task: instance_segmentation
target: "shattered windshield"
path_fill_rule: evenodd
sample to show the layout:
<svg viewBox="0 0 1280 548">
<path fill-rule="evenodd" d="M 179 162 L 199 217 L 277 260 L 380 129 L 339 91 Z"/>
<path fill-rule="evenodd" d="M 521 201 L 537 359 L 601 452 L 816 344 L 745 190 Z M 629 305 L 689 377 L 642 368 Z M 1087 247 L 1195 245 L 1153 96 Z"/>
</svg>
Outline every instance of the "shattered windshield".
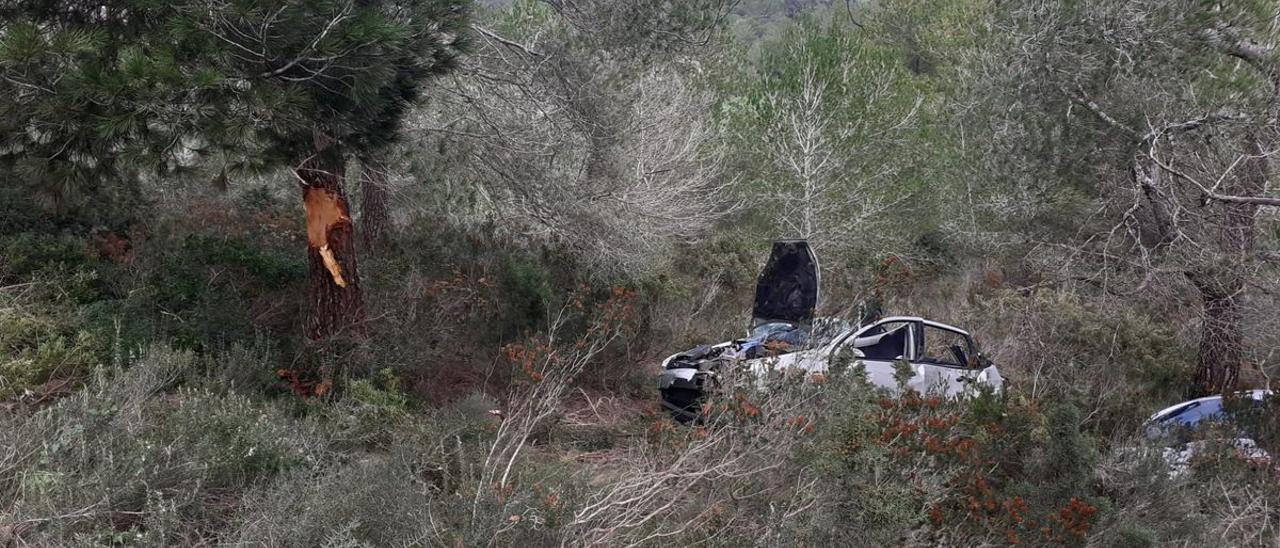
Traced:
<svg viewBox="0 0 1280 548">
<path fill-rule="evenodd" d="M 1266 405 L 1262 398 L 1238 398 L 1229 404 L 1220 397 L 1212 397 L 1187 402 L 1147 425 L 1146 433 L 1149 440 L 1172 445 L 1185 443 L 1191 440 L 1197 432 L 1214 426 L 1237 430 L 1236 436 L 1255 437 L 1256 418 Z"/>
<path fill-rule="evenodd" d="M 789 332 L 797 330 L 796 326 L 788 322 L 769 322 L 757 326 L 751 329 L 747 338 L 749 340 L 763 340 L 772 335 Z"/>
<path fill-rule="evenodd" d="M 835 318 L 817 318 L 810 328 L 795 325 L 788 322 L 770 322 L 757 326 L 750 331 L 748 337 L 739 343 L 739 349 L 750 358 L 795 351 L 806 348 L 815 348 L 827 344 L 849 329 L 850 325 L 847 321 Z"/>
<path fill-rule="evenodd" d="M 739 349 L 749 358 L 753 358 L 789 352 L 800 349 L 806 345 L 809 339 L 807 330 L 786 322 L 771 322 L 755 327 L 747 338 L 739 344 Z"/>
</svg>

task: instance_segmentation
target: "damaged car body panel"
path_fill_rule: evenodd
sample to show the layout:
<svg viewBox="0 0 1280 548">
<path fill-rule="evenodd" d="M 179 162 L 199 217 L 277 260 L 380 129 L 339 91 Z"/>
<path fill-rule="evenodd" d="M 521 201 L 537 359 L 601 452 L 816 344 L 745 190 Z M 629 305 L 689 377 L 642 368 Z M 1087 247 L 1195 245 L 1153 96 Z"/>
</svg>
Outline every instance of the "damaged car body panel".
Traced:
<svg viewBox="0 0 1280 548">
<path fill-rule="evenodd" d="M 659 380 L 663 404 L 678 418 L 694 415 L 704 393 L 720 374 L 744 359 L 761 358 L 813 346 L 809 336 L 813 329 L 820 287 L 820 271 L 815 253 L 805 240 L 781 240 L 773 243 L 770 255 L 757 281 L 751 319 L 747 337 L 714 345 L 704 345 L 668 357 L 661 365 L 664 371 Z M 818 324 L 823 327 L 831 325 L 832 321 L 825 319 Z"/>
<path fill-rule="evenodd" d="M 820 284 L 820 272 L 816 255 L 805 240 L 782 240 L 774 243 L 770 256 L 758 279 L 753 307 L 752 329 L 771 323 L 788 323 L 795 326 L 807 326 L 812 322 L 819 298 Z"/>
<path fill-rule="evenodd" d="M 783 372 L 799 370 L 809 374 L 826 373 L 840 361 L 862 364 L 870 381 L 874 385 L 897 391 L 899 387 L 896 379 L 897 363 L 903 362 L 911 368 L 912 376 L 906 381 L 906 388 L 925 394 L 956 396 L 971 392 L 980 384 L 999 390 L 1003 381 L 996 367 L 982 358 L 971 336 L 959 328 L 917 317 L 890 317 L 845 334 L 823 348 L 802 351 L 771 358 L 750 360 L 745 363 L 757 377 L 763 377 L 773 371 Z"/>
<path fill-rule="evenodd" d="M 871 384 L 896 392 L 900 389 L 897 378 L 898 363 L 905 363 L 912 370 L 905 387 L 921 393 L 955 397 L 973 393 L 983 387 L 997 391 L 1001 389 L 1003 380 L 996 366 L 981 356 L 973 339 L 967 332 L 955 327 L 917 317 L 890 317 L 856 329 L 849 329 L 827 341 L 815 337 L 811 338 L 818 346 L 772 355 L 752 355 L 749 350 L 761 347 L 755 340 L 747 339 L 698 348 L 669 357 L 659 380 L 664 405 L 678 420 L 696 419 L 703 394 L 721 385 L 723 377 L 729 372 L 747 371 L 760 382 L 772 375 L 798 371 L 808 375 L 826 374 L 838 364 L 861 364 Z"/>
<path fill-rule="evenodd" d="M 905 388 L 952 397 L 974 392 L 980 385 L 998 391 L 1004 383 L 996 367 L 983 357 L 969 333 L 956 327 L 918 317 L 889 317 L 857 328 L 840 319 L 815 317 L 820 279 L 817 260 L 808 244 L 800 239 L 776 242 L 758 281 L 750 331 L 745 338 L 713 345 L 706 345 L 673 355 L 664 361 L 658 384 L 663 404 L 677 420 L 688 421 L 699 417 L 703 395 L 723 385 L 728 375 L 747 371 L 760 383 L 777 373 L 825 374 L 834 367 L 861 363 L 871 384 L 894 391 L 900 389 L 895 373 L 903 362 L 913 370 Z"/>
</svg>

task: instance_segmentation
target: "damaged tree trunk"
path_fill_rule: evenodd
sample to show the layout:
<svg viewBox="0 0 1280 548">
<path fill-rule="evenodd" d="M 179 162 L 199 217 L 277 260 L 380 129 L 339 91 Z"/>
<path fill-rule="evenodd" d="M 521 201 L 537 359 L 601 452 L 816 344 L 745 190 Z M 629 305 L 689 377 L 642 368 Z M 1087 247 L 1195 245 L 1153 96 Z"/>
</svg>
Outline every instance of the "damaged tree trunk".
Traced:
<svg viewBox="0 0 1280 548">
<path fill-rule="evenodd" d="M 340 335 L 359 337 L 363 335 L 363 323 L 365 316 L 356 259 L 353 227 L 346 198 L 342 188 L 343 166 L 341 155 L 331 147 L 319 152 L 306 160 L 295 170 L 301 182 L 306 215 L 309 273 L 309 295 L 310 313 L 306 323 L 306 335 L 311 340 L 321 340 Z"/>
<path fill-rule="evenodd" d="M 377 159 L 367 157 L 361 159 L 362 167 L 361 190 L 361 237 L 364 249 L 371 252 L 377 249 L 386 234 L 388 222 L 388 200 L 386 183 L 387 175 L 385 164 Z"/>
</svg>

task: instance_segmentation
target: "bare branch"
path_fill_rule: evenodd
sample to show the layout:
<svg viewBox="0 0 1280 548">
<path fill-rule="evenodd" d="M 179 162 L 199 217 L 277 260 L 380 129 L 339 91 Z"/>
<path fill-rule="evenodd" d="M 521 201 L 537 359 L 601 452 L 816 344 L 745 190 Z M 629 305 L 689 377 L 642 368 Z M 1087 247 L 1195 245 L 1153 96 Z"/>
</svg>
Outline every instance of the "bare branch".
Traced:
<svg viewBox="0 0 1280 548">
<path fill-rule="evenodd" d="M 490 30 L 478 24 L 473 24 L 472 28 L 484 36 L 501 44 L 505 45 L 522 52 L 537 57 L 545 57 L 546 54 L 530 46 L 505 38 Z"/>
<path fill-rule="evenodd" d="M 1229 203 L 1248 204 L 1276 207 L 1280 207 L 1280 197 L 1252 196 L 1241 196 L 1221 194 L 1200 182 L 1194 177 L 1160 160 L 1154 155 L 1150 155 L 1151 159 L 1162 169 L 1193 184 L 1200 189 L 1205 199 Z"/>
<path fill-rule="evenodd" d="M 1071 101 L 1084 107 L 1102 121 L 1125 134 L 1135 140 L 1142 140 L 1143 136 L 1140 132 L 1119 121 L 1110 115 L 1095 102 L 1081 95 L 1070 92 L 1065 87 L 1059 86 L 1059 91 Z"/>
<path fill-rule="evenodd" d="M 1274 50 L 1273 46 L 1259 43 L 1251 38 L 1242 36 L 1239 29 L 1220 21 L 1212 27 L 1201 32 L 1202 37 L 1229 55 L 1239 58 L 1256 66 L 1268 73 L 1273 72 L 1269 66 L 1264 67 L 1264 63 Z"/>
</svg>

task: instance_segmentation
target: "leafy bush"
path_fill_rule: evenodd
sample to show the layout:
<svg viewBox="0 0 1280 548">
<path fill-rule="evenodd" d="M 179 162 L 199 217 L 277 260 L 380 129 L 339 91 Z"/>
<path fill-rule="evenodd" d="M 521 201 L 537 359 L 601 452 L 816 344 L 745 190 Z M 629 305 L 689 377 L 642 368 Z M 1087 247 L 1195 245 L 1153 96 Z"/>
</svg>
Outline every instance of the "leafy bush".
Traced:
<svg viewBox="0 0 1280 548">
<path fill-rule="evenodd" d="M 251 492 L 243 503 L 240 524 L 228 537 L 233 543 L 243 545 L 280 546 L 362 546 L 399 544 L 429 534 L 431 494 L 419 475 L 422 471 L 412 462 L 378 455 L 326 469 L 320 475 L 306 472 L 290 474 L 271 486 Z"/>
<path fill-rule="evenodd" d="M 1011 293 L 1002 293 L 980 302 L 976 313 L 989 328 L 980 330 L 986 341 L 1001 341 L 1001 346 L 992 349 L 1004 375 L 1025 388 L 1033 399 L 1069 403 L 1081 410 L 1089 427 L 1104 439 L 1133 428 L 1153 411 L 1180 400 L 1189 385 L 1195 351 L 1175 336 L 1171 328 L 1139 309 L 1114 307 L 1103 303 L 1092 303 L 1066 293 L 1042 292 L 1026 297 Z"/>
<path fill-rule="evenodd" d="M 27 285 L 28 291 L 0 290 L 0 400 L 17 395 L 30 388 L 55 378 L 73 379 L 105 358 L 109 339 L 104 332 L 86 330 L 79 326 L 74 305 L 37 297 L 49 287 L 41 285 Z M 74 283 L 68 283 L 66 288 L 74 288 Z"/>
<path fill-rule="evenodd" d="M 98 541 L 104 532 L 136 529 L 155 542 L 175 542 L 197 532 L 178 527 L 178 521 L 193 521 L 207 525 L 220 521 L 219 507 L 210 500 L 229 490 L 236 490 L 285 470 L 317 462 L 324 439 L 310 422 L 291 419 L 281 406 L 257 402 L 234 393 L 218 394 L 194 386 L 168 391 L 194 368 L 195 357 L 188 353 L 152 348 L 125 370 L 100 368 L 86 389 L 30 416 L 0 416 L 0 445 L 11 447 L 16 458 L 0 471 L 0 498 L 11 502 L 0 509 L 13 522 L 35 526 L 29 539 Z M 157 529 L 149 521 L 168 512 L 175 518 L 170 527 Z"/>
<path fill-rule="evenodd" d="M 0 257 L 5 258 L 0 264 L 0 284 L 13 283 L 29 280 L 36 274 L 47 271 L 72 270 L 87 266 L 91 261 L 89 253 L 89 244 L 86 240 L 63 233 L 58 234 L 23 232 L 0 237 Z"/>
<path fill-rule="evenodd" d="M 546 320 L 546 311 L 552 297 L 552 290 L 549 284 L 549 273 L 538 264 L 527 260 L 513 258 L 506 263 L 501 278 L 504 291 L 507 311 L 504 322 L 511 333 L 536 327 Z"/>
<path fill-rule="evenodd" d="M 814 519 L 815 543 L 854 543 L 866 540 L 874 544 L 984 544 L 1018 542 L 1080 544 L 1097 520 L 1100 502 L 1091 491 L 1093 449 L 1087 437 L 1079 432 L 1080 414 L 1069 406 L 1056 407 L 1046 414 L 1037 405 L 1015 395 L 984 393 L 967 402 L 909 393 L 895 400 L 856 381 L 847 391 L 834 399 L 837 408 L 820 426 L 824 441 L 812 457 L 825 486 L 824 496 L 832 502 Z"/>
<path fill-rule="evenodd" d="M 160 258 L 152 276 L 164 282 L 151 284 L 118 305 L 127 316 L 150 318 L 160 332 L 156 334 L 178 346 L 193 348 L 224 345 L 252 338 L 257 332 L 284 333 L 292 323 L 291 315 L 298 309 L 295 302 L 306 276 L 306 268 L 299 255 L 280 256 L 244 239 L 193 235 L 186 238 L 175 248 L 158 250 Z M 132 310 L 142 314 L 128 314 Z"/>
</svg>

